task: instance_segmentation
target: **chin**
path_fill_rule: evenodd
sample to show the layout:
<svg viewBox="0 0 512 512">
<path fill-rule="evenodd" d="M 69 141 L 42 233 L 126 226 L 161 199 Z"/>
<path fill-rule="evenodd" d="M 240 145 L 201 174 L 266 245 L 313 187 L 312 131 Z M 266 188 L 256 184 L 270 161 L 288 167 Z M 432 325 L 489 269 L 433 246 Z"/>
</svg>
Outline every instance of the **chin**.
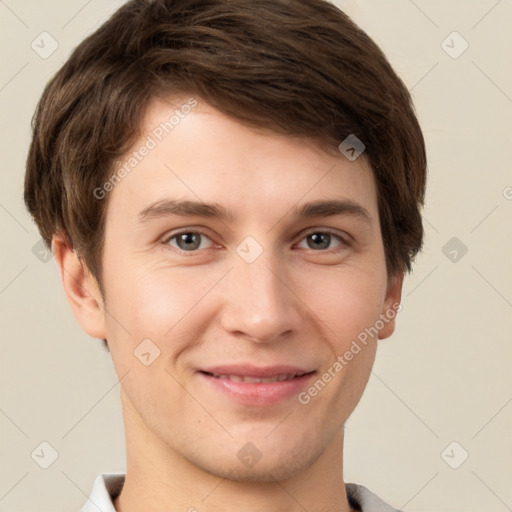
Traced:
<svg viewBox="0 0 512 512">
<path fill-rule="evenodd" d="M 307 450 L 303 446 L 285 453 L 277 453 L 273 450 L 266 458 L 264 452 L 260 459 L 251 467 L 245 466 L 235 454 L 227 459 L 220 454 L 211 454 L 211 457 L 195 457 L 191 461 L 195 466 L 216 477 L 236 482 L 259 483 L 268 483 L 287 480 L 307 470 L 321 455 L 320 447 L 315 451 L 312 446 Z"/>
<path fill-rule="evenodd" d="M 264 466 L 261 460 L 252 468 L 242 466 L 242 464 L 233 465 L 229 464 L 222 466 L 217 465 L 213 466 L 207 465 L 199 466 L 204 471 L 216 477 L 229 480 L 234 482 L 247 483 L 269 483 L 286 480 L 301 472 L 302 468 L 295 465 L 279 465 L 265 464 Z"/>
</svg>

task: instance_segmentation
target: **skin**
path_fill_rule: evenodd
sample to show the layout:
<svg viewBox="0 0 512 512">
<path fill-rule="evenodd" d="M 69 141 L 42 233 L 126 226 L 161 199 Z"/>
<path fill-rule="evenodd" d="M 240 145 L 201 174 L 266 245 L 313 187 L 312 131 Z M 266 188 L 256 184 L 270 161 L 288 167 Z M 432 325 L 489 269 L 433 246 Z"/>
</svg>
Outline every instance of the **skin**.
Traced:
<svg viewBox="0 0 512 512">
<path fill-rule="evenodd" d="M 343 155 L 329 156 L 309 141 L 248 128 L 201 102 L 109 194 L 102 265 L 105 302 L 96 282 L 79 259 L 57 234 L 53 240 L 54 252 L 68 300 L 83 331 L 96 338 L 107 338 L 120 385 L 126 435 L 127 473 L 124 489 L 114 505 L 121 512 L 177 510 L 224 511 L 233 506 L 244 511 L 292 512 L 302 510 L 351 511 L 343 483 L 343 426 L 361 397 L 373 366 L 378 340 L 391 336 L 395 327 L 394 318 L 305 406 L 295 396 L 268 407 L 243 406 L 205 382 L 196 369 L 219 364 L 250 363 L 260 367 L 276 364 L 290 364 L 314 369 L 320 377 L 363 331 L 400 301 L 403 275 L 387 276 L 378 212 L 375 182 L 364 154 L 352 163 Z M 213 202 L 231 211 L 232 219 L 167 214 L 139 221 L 139 213 L 151 204 L 165 199 Z M 298 218 L 293 210 L 310 201 L 350 200 L 365 208 L 370 218 L 348 214 Z M 179 104 L 155 99 L 149 104 L 142 126 L 142 138 L 133 145 L 134 151 L 163 119 L 168 119 Z M 148 367 L 133 355 L 138 345 L 149 337 L 161 353 Z M 205 233 L 195 251 L 180 250 L 175 233 L 179 230 Z M 250 264 L 235 251 L 248 235 L 258 242 L 263 252 Z M 242 463 L 236 453 L 249 442 L 258 448 L 262 458 L 250 468 Z M 307 235 L 327 232 L 333 234 L 324 247 Z"/>
</svg>

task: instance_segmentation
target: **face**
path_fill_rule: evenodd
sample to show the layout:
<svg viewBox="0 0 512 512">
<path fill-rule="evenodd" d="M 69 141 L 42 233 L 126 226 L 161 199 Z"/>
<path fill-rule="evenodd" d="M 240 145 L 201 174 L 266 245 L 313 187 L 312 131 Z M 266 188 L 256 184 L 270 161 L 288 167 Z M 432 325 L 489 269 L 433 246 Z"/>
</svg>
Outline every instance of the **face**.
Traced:
<svg viewBox="0 0 512 512">
<path fill-rule="evenodd" d="M 343 155 L 330 156 L 305 140 L 258 131 L 244 126 L 201 102 L 166 133 L 157 130 L 183 103 L 153 100 L 146 113 L 142 136 L 129 153 L 146 154 L 109 192 L 102 261 L 106 311 L 101 319 L 122 388 L 124 410 L 141 437 L 208 472 L 233 479 L 266 481 L 270 471 L 275 479 L 291 476 L 310 466 L 329 448 L 357 403 L 369 378 L 378 339 L 391 335 L 395 324 L 389 312 L 399 298 L 401 281 L 388 279 L 372 174 L 363 156 L 352 162 Z"/>
</svg>

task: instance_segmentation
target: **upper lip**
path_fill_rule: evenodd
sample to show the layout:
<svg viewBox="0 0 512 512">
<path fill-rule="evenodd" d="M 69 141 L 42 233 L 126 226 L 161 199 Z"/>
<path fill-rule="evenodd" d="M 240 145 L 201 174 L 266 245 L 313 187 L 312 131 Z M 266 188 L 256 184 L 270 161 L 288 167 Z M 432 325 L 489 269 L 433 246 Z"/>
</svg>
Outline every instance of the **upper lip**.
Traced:
<svg viewBox="0 0 512 512">
<path fill-rule="evenodd" d="M 217 375 L 233 375 L 259 378 L 272 377 L 285 374 L 288 375 L 301 375 L 310 373 L 314 370 L 307 369 L 302 367 L 289 365 L 279 365 L 263 367 L 258 367 L 253 365 L 243 364 L 237 365 L 230 365 L 214 366 L 200 369 L 201 372 L 204 372 Z"/>
</svg>

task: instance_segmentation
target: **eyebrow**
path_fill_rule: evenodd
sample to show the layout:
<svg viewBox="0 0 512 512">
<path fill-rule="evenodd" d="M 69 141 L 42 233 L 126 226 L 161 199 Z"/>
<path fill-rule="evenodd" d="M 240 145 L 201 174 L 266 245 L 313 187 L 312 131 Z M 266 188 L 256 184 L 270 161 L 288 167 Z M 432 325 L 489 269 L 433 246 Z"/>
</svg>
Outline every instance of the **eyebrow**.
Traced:
<svg viewBox="0 0 512 512">
<path fill-rule="evenodd" d="M 163 200 L 153 203 L 139 212 L 138 219 L 142 223 L 155 219 L 162 218 L 169 216 L 196 216 L 208 218 L 217 218 L 221 220 L 232 220 L 236 217 L 231 211 L 216 203 L 207 203 L 198 201 L 184 200 Z M 351 200 L 344 199 L 342 200 L 318 200 L 304 204 L 289 211 L 293 216 L 304 219 L 319 217 L 325 217 L 337 215 L 353 216 L 362 220 L 372 226 L 372 218 L 368 210 L 361 205 Z"/>
</svg>

